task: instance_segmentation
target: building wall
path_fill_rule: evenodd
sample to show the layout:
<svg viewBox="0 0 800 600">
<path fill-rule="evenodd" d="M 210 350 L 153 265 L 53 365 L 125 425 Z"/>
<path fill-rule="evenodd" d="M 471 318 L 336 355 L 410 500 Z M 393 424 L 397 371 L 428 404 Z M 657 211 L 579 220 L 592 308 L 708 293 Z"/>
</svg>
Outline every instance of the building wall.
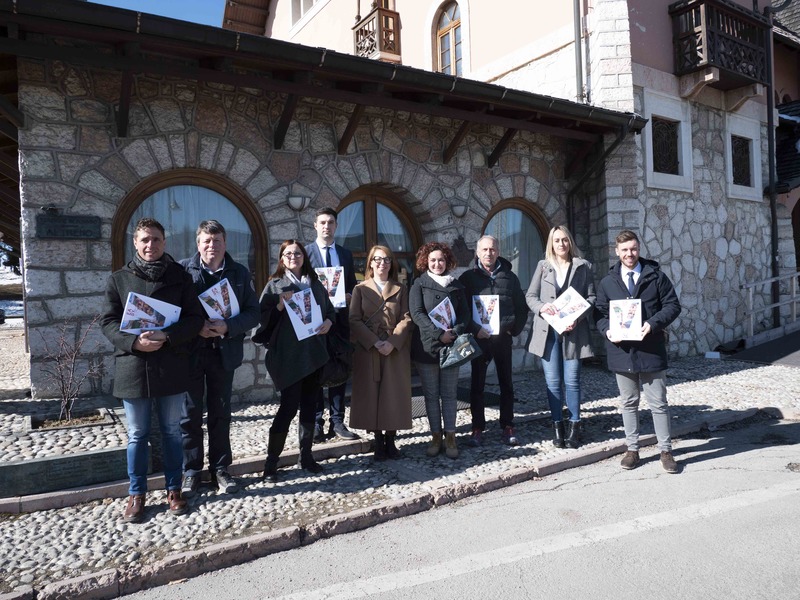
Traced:
<svg viewBox="0 0 800 600">
<path fill-rule="evenodd" d="M 461 235 L 473 250 L 490 209 L 503 199 L 522 198 L 538 208 L 549 223 L 565 222 L 564 192 L 569 186 L 563 177 L 565 141 L 519 132 L 495 168 L 487 168 L 486 159 L 505 131 L 476 125 L 449 165 L 441 164 L 441 154 L 461 122 L 376 109 L 367 110 L 346 157 L 336 155 L 337 140 L 346 127 L 351 108 L 312 100 L 301 101 L 281 151 L 272 149 L 273 127 L 281 114 L 284 98 L 258 90 L 139 75 L 134 80 L 128 138 L 115 138 L 114 106 L 119 102 L 120 74 L 51 62 L 19 59 L 19 106 L 29 119 L 29 127 L 20 131 L 21 183 L 26 287 L 34 395 L 41 397 L 53 394 L 52 382 L 41 370 L 44 353 L 43 338 L 52 339 L 57 326 L 66 319 L 77 319 L 76 327 L 82 331 L 101 309 L 103 293 L 112 265 L 112 221 L 131 190 L 148 178 L 185 168 L 197 168 L 229 179 L 257 205 L 268 233 L 269 264 L 272 269 L 279 244 L 286 238 L 313 239 L 313 211 L 320 206 L 336 207 L 345 196 L 375 184 L 405 202 L 420 224 L 425 239 L 452 242 Z M 35 218 L 45 206 L 57 207 L 61 214 L 101 216 L 101 240 L 45 240 L 35 237 Z M 247 342 L 245 364 L 236 373 L 235 392 L 243 400 L 262 400 L 271 389 L 262 364 L 262 352 Z M 83 347 L 94 361 L 104 364 L 105 375 L 92 391 L 109 393 L 114 372 L 110 346 L 96 327 Z M 286 206 L 289 194 L 311 196 L 310 207 L 299 215 Z M 532 363 L 523 346 L 525 334 L 517 341 L 516 366 Z M 454 218 L 449 206 L 455 200 L 470 207 L 465 218 Z"/>
</svg>

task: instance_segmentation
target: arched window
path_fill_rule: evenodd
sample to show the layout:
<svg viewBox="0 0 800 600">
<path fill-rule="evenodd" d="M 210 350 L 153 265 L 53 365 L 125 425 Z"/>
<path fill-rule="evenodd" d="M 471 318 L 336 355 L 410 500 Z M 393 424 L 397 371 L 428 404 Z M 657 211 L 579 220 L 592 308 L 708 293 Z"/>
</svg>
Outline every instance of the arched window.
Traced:
<svg viewBox="0 0 800 600">
<path fill-rule="evenodd" d="M 141 217 L 153 217 L 165 227 L 167 238 L 166 250 L 176 261 L 196 254 L 196 229 L 201 220 L 216 219 L 225 227 L 227 252 L 237 261 L 249 268 L 254 277 L 258 291 L 265 285 L 269 265 L 265 229 L 260 215 L 250 199 L 230 181 L 206 172 L 189 169 L 159 175 L 144 181 L 132 190 L 118 211 L 112 226 L 113 268 L 118 269 L 132 258 L 134 250 L 132 243 L 133 228 Z"/>
<path fill-rule="evenodd" d="M 496 205 L 487 217 L 487 221 L 483 233 L 494 236 L 500 242 L 500 255 L 511 262 L 513 271 L 518 277 L 524 290 L 527 289 L 538 261 L 544 258 L 544 244 L 546 240 L 546 233 L 549 229 L 544 219 L 536 209 L 529 203 L 522 200 L 507 200 Z"/>
<path fill-rule="evenodd" d="M 462 76 L 462 60 L 461 17 L 458 2 L 449 2 L 442 9 L 437 26 L 438 71 L 446 74 Z"/>
<path fill-rule="evenodd" d="M 346 247 L 353 253 L 356 270 L 359 280 L 363 279 L 366 266 L 366 257 L 371 247 L 378 244 L 387 246 L 392 250 L 398 263 L 398 273 L 401 281 L 410 282 L 413 275 L 414 258 L 422 237 L 414 219 L 402 202 L 381 191 L 373 190 L 355 192 L 345 199 L 338 211 L 336 242 Z"/>
</svg>

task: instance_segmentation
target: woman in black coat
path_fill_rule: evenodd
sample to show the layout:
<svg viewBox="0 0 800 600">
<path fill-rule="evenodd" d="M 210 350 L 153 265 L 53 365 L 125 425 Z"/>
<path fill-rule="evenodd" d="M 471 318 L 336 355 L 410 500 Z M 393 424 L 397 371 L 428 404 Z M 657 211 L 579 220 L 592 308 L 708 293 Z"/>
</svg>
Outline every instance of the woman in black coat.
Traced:
<svg viewBox="0 0 800 600">
<path fill-rule="evenodd" d="M 442 447 L 442 421 L 444 425 L 444 440 L 445 452 L 448 457 L 455 459 L 459 454 L 455 438 L 455 427 L 459 368 L 440 369 L 439 364 L 440 350 L 454 342 L 458 335 L 464 333 L 471 316 L 463 284 L 451 274 L 457 263 L 452 251 L 445 243 L 431 242 L 420 247 L 416 256 L 416 269 L 422 274 L 414 282 L 408 299 L 412 319 L 417 326 L 413 333 L 411 354 L 421 381 L 432 437 L 427 453 L 431 457 L 438 456 Z M 437 327 L 429 314 L 447 298 L 453 313 L 441 315 L 445 323 Z"/>
<path fill-rule="evenodd" d="M 271 425 L 264 471 L 265 479 L 276 483 L 278 460 L 284 447 L 290 424 L 299 409 L 300 415 L 299 432 L 300 466 L 311 473 L 319 473 L 323 468 L 313 459 L 312 448 L 316 402 L 320 387 L 320 371 L 329 358 L 325 336 L 329 331 L 336 315 L 325 288 L 319 281 L 302 244 L 290 238 L 281 244 L 278 265 L 261 295 L 261 324 L 253 337 L 253 342 L 262 343 L 267 347 L 266 366 L 275 386 L 280 392 L 280 407 Z M 309 289 L 322 314 L 323 323 L 303 339 L 299 340 L 288 311 L 293 310 L 300 317 L 310 317 L 310 303 L 301 305 L 291 299 L 294 293 Z"/>
</svg>

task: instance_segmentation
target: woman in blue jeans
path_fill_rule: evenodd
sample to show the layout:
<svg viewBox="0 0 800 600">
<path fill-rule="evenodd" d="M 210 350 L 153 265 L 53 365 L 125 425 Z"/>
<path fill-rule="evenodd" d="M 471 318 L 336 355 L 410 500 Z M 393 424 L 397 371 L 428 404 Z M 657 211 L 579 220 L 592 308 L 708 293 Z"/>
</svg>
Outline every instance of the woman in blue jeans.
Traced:
<svg viewBox="0 0 800 600">
<path fill-rule="evenodd" d="M 529 347 L 530 352 L 541 358 L 546 382 L 548 401 L 554 426 L 554 444 L 561 449 L 568 445 L 573 448 L 579 447 L 580 410 L 581 396 L 580 379 L 581 359 L 593 356 L 590 344 L 589 308 L 575 313 L 576 317 L 560 335 L 548 322 L 544 316 L 556 316 L 560 312 L 553 302 L 571 287 L 593 307 L 596 298 L 591 264 L 583 258 L 566 226 L 556 226 L 550 230 L 547 241 L 544 260 L 539 261 L 526 295 L 527 303 L 534 315 L 533 335 Z M 566 435 L 562 414 L 565 401 L 570 414 L 569 425 Z"/>
</svg>

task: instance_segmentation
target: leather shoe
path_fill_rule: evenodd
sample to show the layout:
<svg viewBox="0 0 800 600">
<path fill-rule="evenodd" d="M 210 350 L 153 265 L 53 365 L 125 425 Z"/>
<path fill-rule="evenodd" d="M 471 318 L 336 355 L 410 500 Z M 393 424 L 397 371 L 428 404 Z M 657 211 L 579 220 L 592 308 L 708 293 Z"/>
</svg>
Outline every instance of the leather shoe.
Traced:
<svg viewBox="0 0 800 600">
<path fill-rule="evenodd" d="M 670 451 L 662 451 L 660 454 L 660 461 L 663 467 L 666 472 L 671 474 L 675 474 L 679 472 L 679 466 L 672 455 Z"/>
<path fill-rule="evenodd" d="M 170 513 L 174 515 L 182 515 L 187 513 L 189 509 L 188 505 L 180 490 L 169 490 L 167 493 L 167 499 Z"/>
<path fill-rule="evenodd" d="M 640 461 L 639 452 L 637 451 L 632 451 L 628 450 L 624 455 L 620 465 L 624 469 L 630 470 L 637 467 Z"/>
<path fill-rule="evenodd" d="M 129 495 L 127 506 L 123 518 L 123 522 L 134 523 L 139 523 L 144 519 L 145 503 L 145 495 Z"/>
<path fill-rule="evenodd" d="M 361 438 L 358 435 L 349 430 L 343 423 L 334 425 L 333 429 L 335 436 L 341 439 L 348 440 L 356 440 Z"/>
</svg>

